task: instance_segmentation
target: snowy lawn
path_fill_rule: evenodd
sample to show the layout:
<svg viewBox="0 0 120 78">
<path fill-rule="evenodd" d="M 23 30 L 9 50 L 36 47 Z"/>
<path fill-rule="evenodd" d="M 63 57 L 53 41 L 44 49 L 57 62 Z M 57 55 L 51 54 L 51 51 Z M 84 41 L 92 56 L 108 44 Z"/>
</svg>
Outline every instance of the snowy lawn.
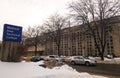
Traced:
<svg viewBox="0 0 120 78">
<path fill-rule="evenodd" d="M 113 64 L 120 64 L 120 57 L 116 57 L 116 58 L 109 59 L 105 57 L 104 56 L 104 61 L 101 61 L 100 57 L 95 57 L 95 58 L 98 62 L 99 63 Z"/>
<path fill-rule="evenodd" d="M 36 63 L 31 62 L 27 62 L 13 63 L 4 62 L 0 62 L 0 78 L 107 78 L 107 77 L 92 75 L 89 74 L 84 72 L 82 73 L 80 73 L 75 70 L 67 65 L 64 65 L 60 67 L 54 67 L 53 69 L 45 68 L 44 68 L 38 65 L 43 64 L 43 61 L 39 61 L 41 62 L 34 62 Z"/>
</svg>

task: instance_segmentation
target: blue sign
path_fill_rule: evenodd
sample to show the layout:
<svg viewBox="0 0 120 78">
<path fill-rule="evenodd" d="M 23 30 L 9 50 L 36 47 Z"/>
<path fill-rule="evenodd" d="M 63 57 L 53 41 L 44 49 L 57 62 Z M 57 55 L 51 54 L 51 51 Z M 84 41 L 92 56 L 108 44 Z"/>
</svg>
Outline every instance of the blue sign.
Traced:
<svg viewBox="0 0 120 78">
<path fill-rule="evenodd" d="M 3 38 L 3 41 L 11 41 L 20 42 L 22 39 L 22 27 L 8 24 L 4 24 Z"/>
</svg>

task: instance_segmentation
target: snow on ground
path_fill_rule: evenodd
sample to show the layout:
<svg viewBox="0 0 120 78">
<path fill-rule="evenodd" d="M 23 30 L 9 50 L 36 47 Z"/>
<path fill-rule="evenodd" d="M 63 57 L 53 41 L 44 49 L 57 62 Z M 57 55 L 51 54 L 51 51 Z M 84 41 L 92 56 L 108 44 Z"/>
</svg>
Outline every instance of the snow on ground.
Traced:
<svg viewBox="0 0 120 78">
<path fill-rule="evenodd" d="M 119 57 L 117 58 L 113 58 L 115 61 L 120 63 L 120 58 Z"/>
<path fill-rule="evenodd" d="M 78 72 L 71 67 L 67 66 L 69 65 L 64 65 L 60 67 L 54 67 L 53 69 L 45 68 L 44 68 L 38 65 L 43 64 L 43 61 L 39 61 L 41 62 L 34 62 L 36 63 L 32 62 L 28 62 L 12 63 L 4 62 L 0 62 L 0 78 L 107 78 L 107 77 L 92 75 L 89 74 L 85 72 L 81 73 Z"/>
<path fill-rule="evenodd" d="M 105 57 L 104 58 L 104 62 L 103 60 L 102 62 L 100 57 L 95 57 L 95 58 L 99 63 L 103 63 L 114 64 L 120 64 L 120 57 L 116 57 L 111 59 L 109 59 Z"/>
</svg>

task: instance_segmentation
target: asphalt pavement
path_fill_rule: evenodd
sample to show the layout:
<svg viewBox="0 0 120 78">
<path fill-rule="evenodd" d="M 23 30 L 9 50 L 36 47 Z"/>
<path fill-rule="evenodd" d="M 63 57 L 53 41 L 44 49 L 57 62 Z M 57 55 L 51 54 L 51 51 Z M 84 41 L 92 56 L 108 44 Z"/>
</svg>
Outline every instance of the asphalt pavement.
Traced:
<svg viewBox="0 0 120 78">
<path fill-rule="evenodd" d="M 120 78 L 120 64 L 106 64 L 100 63 L 95 66 L 91 66 L 79 65 L 73 65 L 69 63 L 67 64 L 69 65 L 75 69 L 79 72 L 87 72 L 91 74 L 98 75 L 105 76 L 109 78 Z"/>
</svg>

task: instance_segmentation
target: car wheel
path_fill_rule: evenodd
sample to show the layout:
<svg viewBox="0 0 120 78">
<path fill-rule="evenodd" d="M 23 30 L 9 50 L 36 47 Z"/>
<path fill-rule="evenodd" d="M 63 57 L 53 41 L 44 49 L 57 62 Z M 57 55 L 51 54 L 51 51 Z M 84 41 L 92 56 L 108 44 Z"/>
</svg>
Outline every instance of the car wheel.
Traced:
<svg viewBox="0 0 120 78">
<path fill-rule="evenodd" d="M 86 66 L 90 66 L 90 63 L 88 62 L 85 63 Z"/>
<path fill-rule="evenodd" d="M 73 61 L 70 63 L 73 65 L 77 64 Z"/>
</svg>

